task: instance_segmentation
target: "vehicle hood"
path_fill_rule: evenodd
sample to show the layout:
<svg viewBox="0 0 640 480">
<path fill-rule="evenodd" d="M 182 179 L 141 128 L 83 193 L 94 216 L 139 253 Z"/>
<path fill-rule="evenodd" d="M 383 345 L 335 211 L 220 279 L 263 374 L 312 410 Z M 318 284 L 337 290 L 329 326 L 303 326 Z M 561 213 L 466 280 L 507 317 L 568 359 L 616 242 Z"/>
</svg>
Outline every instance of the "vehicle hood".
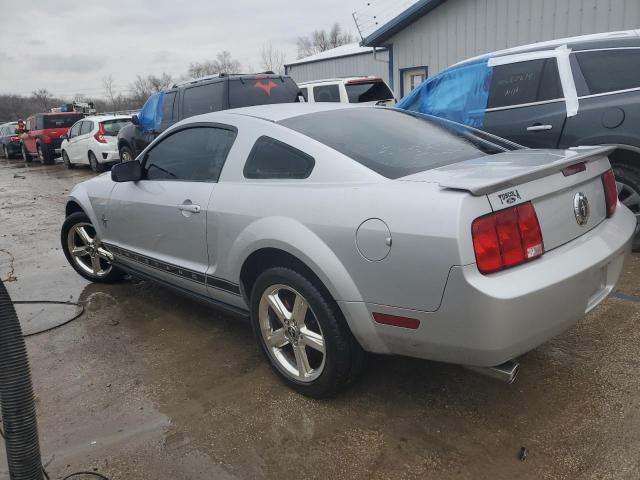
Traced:
<svg viewBox="0 0 640 480">
<path fill-rule="evenodd" d="M 475 195 L 483 195 L 550 175 L 576 163 L 604 156 L 611 152 L 616 147 L 579 147 L 574 149 L 564 150 L 538 149 L 525 149 L 484 156 L 428 170 L 400 178 L 401 181 L 429 182 L 439 183 L 440 187 L 468 191 Z"/>
</svg>

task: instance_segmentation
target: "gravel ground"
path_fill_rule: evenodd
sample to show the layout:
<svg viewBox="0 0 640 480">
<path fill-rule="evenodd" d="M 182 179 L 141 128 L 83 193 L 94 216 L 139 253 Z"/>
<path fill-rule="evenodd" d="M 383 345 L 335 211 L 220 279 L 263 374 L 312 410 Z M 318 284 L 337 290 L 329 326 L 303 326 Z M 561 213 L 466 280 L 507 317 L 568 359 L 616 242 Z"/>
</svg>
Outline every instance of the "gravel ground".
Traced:
<svg viewBox="0 0 640 480">
<path fill-rule="evenodd" d="M 0 160 L 0 275 L 14 300 L 71 300 L 83 302 L 87 310 L 78 320 L 53 331 L 27 339 L 37 399 L 42 452 L 52 479 L 74 471 L 96 469 L 114 479 L 352 478 L 357 479 L 640 479 L 640 334 L 637 326 L 640 319 L 640 255 L 630 257 L 617 290 L 628 296 L 608 299 L 569 331 L 520 358 L 521 376 L 509 387 L 454 366 L 404 358 L 373 357 L 363 378 L 341 396 L 324 402 L 302 398 L 279 383 L 259 354 L 249 326 L 145 281 L 132 280 L 118 285 L 91 285 L 68 266 L 60 248 L 59 234 L 66 194 L 74 184 L 94 175 L 85 167 L 66 171 L 63 166 L 25 165 L 19 160 Z M 70 314 L 67 308 L 20 308 L 21 319 L 32 328 L 39 322 L 53 322 Z M 0 480 L 8 479 L 5 461 L 0 455 Z M 529 452 L 525 462 L 518 459 L 522 446 Z"/>
</svg>

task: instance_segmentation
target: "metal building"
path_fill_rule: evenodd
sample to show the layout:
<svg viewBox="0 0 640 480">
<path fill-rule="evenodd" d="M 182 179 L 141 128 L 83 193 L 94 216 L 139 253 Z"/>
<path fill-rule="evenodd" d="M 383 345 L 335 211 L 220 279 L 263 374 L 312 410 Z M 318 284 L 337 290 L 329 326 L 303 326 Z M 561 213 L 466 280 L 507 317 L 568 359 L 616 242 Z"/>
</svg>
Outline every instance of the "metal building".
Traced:
<svg viewBox="0 0 640 480">
<path fill-rule="evenodd" d="M 380 68 L 380 62 L 371 63 L 372 53 L 362 57 L 363 61 L 356 57 L 333 58 L 328 50 L 326 58 L 301 59 L 287 67 L 295 80 L 304 81 L 335 76 L 358 75 L 368 74 L 382 76 L 389 84 L 399 99 L 428 77 L 461 60 L 493 51 L 536 42 L 579 35 L 640 28 L 640 0 L 418 0 L 405 11 L 391 19 L 363 39 L 362 47 L 386 49 L 386 69 Z"/>
</svg>

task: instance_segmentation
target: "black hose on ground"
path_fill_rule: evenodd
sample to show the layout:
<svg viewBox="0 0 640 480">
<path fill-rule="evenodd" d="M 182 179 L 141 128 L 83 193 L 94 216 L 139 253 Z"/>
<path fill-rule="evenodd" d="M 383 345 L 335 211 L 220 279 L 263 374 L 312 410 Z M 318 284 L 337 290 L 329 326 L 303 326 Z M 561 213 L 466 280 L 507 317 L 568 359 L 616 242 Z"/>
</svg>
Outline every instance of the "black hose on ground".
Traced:
<svg viewBox="0 0 640 480">
<path fill-rule="evenodd" d="M 33 389 L 25 342 L 22 335 L 21 327 L 10 297 L 2 281 L 0 279 L 0 404 L 9 471 L 11 480 L 44 480 L 38 434 Z"/>
</svg>

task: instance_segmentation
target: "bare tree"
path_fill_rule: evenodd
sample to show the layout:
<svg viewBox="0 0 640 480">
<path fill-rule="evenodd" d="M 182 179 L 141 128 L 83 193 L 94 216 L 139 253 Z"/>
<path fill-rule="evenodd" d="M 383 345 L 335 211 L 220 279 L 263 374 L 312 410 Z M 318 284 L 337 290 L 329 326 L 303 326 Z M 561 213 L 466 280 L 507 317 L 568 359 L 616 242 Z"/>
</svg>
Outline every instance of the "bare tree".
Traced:
<svg viewBox="0 0 640 480">
<path fill-rule="evenodd" d="M 232 58 L 230 51 L 224 50 L 216 55 L 215 60 L 206 60 L 202 62 L 195 62 L 190 64 L 188 72 L 189 76 L 193 78 L 196 78 L 223 73 L 239 73 L 242 68 L 240 62 Z"/>
<path fill-rule="evenodd" d="M 46 89 L 42 88 L 32 92 L 32 96 L 37 102 L 42 111 L 45 112 L 49 110 L 52 98 L 51 93 Z"/>
<path fill-rule="evenodd" d="M 279 74 L 284 74 L 284 65 L 286 60 L 286 56 L 284 52 L 273 47 L 273 46 L 270 42 L 262 45 L 260 55 L 261 53 L 261 58 L 260 65 L 263 70 L 268 71 L 272 71 Z"/>
<path fill-rule="evenodd" d="M 116 97 L 114 93 L 114 84 L 113 77 L 110 73 L 110 75 L 103 77 L 102 80 L 103 87 L 105 91 L 105 95 L 107 99 L 111 104 L 111 108 L 113 111 L 117 111 L 116 104 Z"/>
<path fill-rule="evenodd" d="M 163 72 L 160 76 L 150 75 L 143 77 L 139 75 L 130 87 L 133 103 L 142 105 L 150 95 L 168 88 L 173 82 L 173 78 L 168 74 Z"/>
<path fill-rule="evenodd" d="M 329 31 L 325 30 L 316 30 L 306 37 L 298 37 L 297 42 L 298 54 L 298 58 L 301 58 L 312 55 L 347 44 L 354 42 L 354 36 L 349 32 L 345 32 L 339 24 L 335 23 Z"/>
</svg>

